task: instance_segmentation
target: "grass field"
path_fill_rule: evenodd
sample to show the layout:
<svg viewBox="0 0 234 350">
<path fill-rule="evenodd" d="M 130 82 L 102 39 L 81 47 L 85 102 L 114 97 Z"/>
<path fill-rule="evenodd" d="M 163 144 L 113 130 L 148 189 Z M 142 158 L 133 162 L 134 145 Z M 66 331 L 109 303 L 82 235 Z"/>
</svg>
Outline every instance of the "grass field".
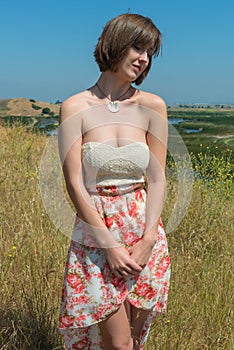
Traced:
<svg viewBox="0 0 234 350">
<path fill-rule="evenodd" d="M 209 147 L 213 154 L 218 155 L 229 148 L 234 150 L 234 109 L 227 110 L 217 109 L 169 109 L 168 114 L 169 118 L 182 119 L 185 120 L 175 126 L 180 135 L 182 136 L 186 146 L 190 152 L 197 153 L 206 151 L 206 147 Z M 186 132 L 187 129 L 201 130 L 199 132 L 191 133 Z"/>
<path fill-rule="evenodd" d="M 213 154 L 219 155 L 220 153 L 229 149 L 234 150 L 234 109 L 214 109 L 168 108 L 168 115 L 170 121 L 172 119 L 178 121 L 183 120 L 174 126 L 178 132 L 182 137 L 185 144 L 189 151 L 195 154 L 206 152 L 207 147 L 211 150 Z M 6 115 L 4 116 L 0 114 L 0 123 L 7 125 L 21 124 L 30 126 L 33 132 L 40 132 L 44 133 L 52 131 L 57 128 L 58 120 L 58 114 L 53 117 L 47 116 L 46 117 L 40 116 L 29 117 L 27 116 L 14 116 Z M 6 102 L 4 99 L 0 104 L 0 111 L 1 113 L 1 105 L 3 109 L 6 103 Z M 188 129 L 198 130 L 198 132 L 187 133 Z"/>
<path fill-rule="evenodd" d="M 0 176 L 1 202 L 0 254 L 1 258 L 0 274 L 1 278 L 0 335 L 0 350 L 48 350 L 63 349 L 57 326 L 59 306 L 63 274 L 69 239 L 54 227 L 42 205 L 38 183 L 41 155 L 48 139 L 45 135 L 26 132 L 26 126 L 16 126 L 12 128 L 1 129 L 1 145 L 0 152 L 1 172 Z M 181 224 L 168 236 L 168 240 L 172 264 L 172 272 L 167 315 L 159 316 L 154 322 L 146 350 L 230 350 L 234 349 L 233 328 L 233 240 L 233 173 L 230 153 L 221 151 L 215 156 L 205 147 L 196 157 L 192 155 L 194 170 L 201 175 L 194 184 L 192 198 L 189 208 Z M 165 225 L 176 199 L 176 173 L 167 180 L 167 197 L 162 217 Z"/>
</svg>

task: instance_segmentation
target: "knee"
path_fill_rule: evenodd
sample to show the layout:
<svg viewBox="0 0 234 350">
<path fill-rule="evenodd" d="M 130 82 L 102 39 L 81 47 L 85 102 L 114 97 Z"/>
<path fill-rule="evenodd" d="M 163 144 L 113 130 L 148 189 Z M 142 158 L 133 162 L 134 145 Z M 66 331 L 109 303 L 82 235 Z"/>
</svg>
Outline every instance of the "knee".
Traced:
<svg viewBox="0 0 234 350">
<path fill-rule="evenodd" d="M 129 338 L 125 338 L 121 339 L 122 338 L 117 339 L 113 339 L 112 342 L 112 346 L 113 350 L 132 350 L 133 348 L 133 341 L 131 337 L 127 337 Z"/>
</svg>

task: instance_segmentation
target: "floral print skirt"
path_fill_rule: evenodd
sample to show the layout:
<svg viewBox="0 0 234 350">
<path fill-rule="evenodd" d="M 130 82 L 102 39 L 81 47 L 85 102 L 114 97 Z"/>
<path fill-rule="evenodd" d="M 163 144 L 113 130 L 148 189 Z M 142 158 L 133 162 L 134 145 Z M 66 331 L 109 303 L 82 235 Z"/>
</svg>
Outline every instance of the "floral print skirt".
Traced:
<svg viewBox="0 0 234 350">
<path fill-rule="evenodd" d="M 64 341 L 66 349 L 103 350 L 102 340 L 100 334 L 98 324 L 116 311 L 126 300 L 136 308 L 150 310 L 141 333 L 140 342 L 140 349 L 144 348 L 149 332 L 151 324 L 157 313 L 166 313 L 170 275 L 170 260 L 165 232 L 160 218 L 157 239 L 148 262 L 139 275 L 119 279 L 113 274 L 105 257 L 103 249 L 88 245 L 72 240 L 68 252 L 63 284 L 61 304 L 59 318 L 59 329 Z M 121 186 L 107 186 L 98 189 L 100 194 L 91 195 L 98 212 L 111 234 L 127 249 L 140 240 L 143 235 L 145 226 L 145 218 L 146 192 L 144 188 L 134 190 L 134 186 L 129 186 L 128 193 L 121 194 Z M 79 217 L 75 216 L 74 231 L 81 229 Z M 113 195 L 109 196 L 110 190 Z"/>
</svg>

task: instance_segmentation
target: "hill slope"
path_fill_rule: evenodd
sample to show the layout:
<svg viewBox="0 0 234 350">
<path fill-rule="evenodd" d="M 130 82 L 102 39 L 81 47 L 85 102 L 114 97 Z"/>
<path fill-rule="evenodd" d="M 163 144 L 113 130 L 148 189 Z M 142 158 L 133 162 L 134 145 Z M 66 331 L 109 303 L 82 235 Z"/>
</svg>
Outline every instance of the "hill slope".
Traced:
<svg viewBox="0 0 234 350">
<path fill-rule="evenodd" d="M 60 104 L 52 104 L 48 102 L 37 101 L 33 102 L 35 100 L 31 100 L 26 98 L 13 98 L 9 99 L 0 99 L 0 116 L 37 116 L 42 114 L 42 109 L 45 108 L 49 108 L 51 112 L 53 112 L 56 116 L 59 112 Z"/>
</svg>

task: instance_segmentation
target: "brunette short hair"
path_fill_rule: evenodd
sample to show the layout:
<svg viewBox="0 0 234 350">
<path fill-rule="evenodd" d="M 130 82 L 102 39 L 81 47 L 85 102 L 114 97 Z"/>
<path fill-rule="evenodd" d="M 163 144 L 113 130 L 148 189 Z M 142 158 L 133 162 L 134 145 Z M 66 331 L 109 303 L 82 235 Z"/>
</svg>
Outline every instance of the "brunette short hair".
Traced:
<svg viewBox="0 0 234 350">
<path fill-rule="evenodd" d="M 131 47 L 150 48 L 149 63 L 145 71 L 133 82 L 137 85 L 140 85 L 147 75 L 151 67 L 152 61 L 152 56 L 157 57 L 160 51 L 162 35 L 158 28 L 154 24 L 150 18 L 137 14 L 122 14 L 112 19 L 106 24 L 95 48 L 94 55 L 96 61 L 99 66 L 101 72 L 104 72 L 108 70 L 115 72 L 117 68 L 117 64 L 121 61 L 128 52 Z"/>
</svg>

